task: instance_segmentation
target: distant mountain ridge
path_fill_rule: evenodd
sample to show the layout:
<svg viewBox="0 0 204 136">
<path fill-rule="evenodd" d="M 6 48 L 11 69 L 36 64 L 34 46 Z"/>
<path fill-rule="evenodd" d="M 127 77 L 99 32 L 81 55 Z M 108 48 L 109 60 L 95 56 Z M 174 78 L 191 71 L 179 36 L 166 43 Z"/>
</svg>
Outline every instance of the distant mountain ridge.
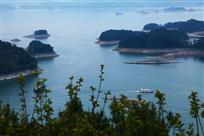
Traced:
<svg viewBox="0 0 204 136">
<path fill-rule="evenodd" d="M 199 0 L 184 0 L 186 1 L 178 0 L 174 1 L 170 0 L 157 1 L 143 0 L 105 0 L 101 1 L 95 0 L 62 0 L 58 1 L 54 0 L 46 1 L 48 0 L 28 0 L 28 2 L 22 1 L 21 3 L 21 0 L 13 0 L 11 1 L 7 0 L 2 1 L 6 4 L 8 4 L 15 7 L 19 7 L 21 9 L 73 9 L 80 8 L 84 9 L 91 8 L 95 9 L 106 8 L 123 8 L 127 9 L 139 7 L 139 8 L 144 7 L 150 6 L 155 7 L 167 7 L 171 6 L 191 7 L 191 6 L 195 7 L 203 5 L 203 1 Z"/>
</svg>

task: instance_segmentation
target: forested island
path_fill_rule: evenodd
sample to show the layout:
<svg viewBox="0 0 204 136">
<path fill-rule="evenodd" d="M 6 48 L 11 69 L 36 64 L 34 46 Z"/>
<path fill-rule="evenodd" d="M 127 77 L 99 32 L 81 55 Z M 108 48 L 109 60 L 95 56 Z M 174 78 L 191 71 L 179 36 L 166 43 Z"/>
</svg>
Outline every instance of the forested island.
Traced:
<svg viewBox="0 0 204 136">
<path fill-rule="evenodd" d="M 49 34 L 48 34 L 47 30 L 35 30 L 37 31 L 33 31 L 35 32 L 31 35 L 24 36 L 27 38 L 31 38 L 42 39 L 47 38 L 51 35 Z"/>
<path fill-rule="evenodd" d="M 100 35 L 98 45 L 117 45 L 117 47 L 113 50 L 117 51 L 121 53 L 128 53 L 146 55 L 157 55 L 162 57 L 162 62 L 165 58 L 184 57 L 193 56 L 204 57 L 204 52 L 203 50 L 204 46 L 203 41 L 204 37 L 203 32 L 204 34 L 204 21 L 200 21 L 192 19 L 189 20 L 171 23 L 167 23 L 163 25 L 152 23 L 145 25 L 143 31 L 118 30 L 109 30 L 104 32 Z M 152 62 L 151 60 L 145 61 L 144 62 Z M 155 62 L 161 62 L 160 61 L 153 61 Z M 136 63 L 134 62 L 127 62 L 130 63 Z"/>
<path fill-rule="evenodd" d="M 152 30 L 152 31 L 148 33 L 144 33 L 140 35 L 135 35 L 124 39 L 119 42 L 119 48 L 185 48 L 187 43 L 188 38 L 186 34 L 185 33 L 174 30 L 160 29 L 155 29 L 157 30 Z"/>
<path fill-rule="evenodd" d="M 203 42 L 204 38 L 202 37 L 194 37 L 193 41 L 191 36 L 190 38 L 185 32 L 184 32 L 176 30 L 171 30 L 163 28 L 159 28 L 161 29 L 155 29 L 150 31 L 150 32 L 135 36 L 129 37 L 120 41 L 117 48 L 115 50 L 120 52 L 121 53 L 132 53 L 148 55 L 158 55 L 164 57 L 169 57 L 190 56 L 199 56 L 204 57 L 204 52 L 203 50 L 204 46 Z"/>
<path fill-rule="evenodd" d="M 163 25 L 156 24 L 154 23 L 150 23 L 144 26 L 143 30 L 148 30 L 148 31 L 160 28 L 164 28 L 174 30 L 176 30 L 188 33 L 196 32 L 200 31 L 204 31 L 204 21 L 194 20 L 196 19 L 192 19 L 185 21 L 173 22 L 169 22 Z"/>
<path fill-rule="evenodd" d="M 161 56 L 162 60 L 165 58 L 166 59 L 177 57 L 187 57 L 191 56 L 198 57 L 204 57 L 204 49 L 203 51 L 204 46 L 203 42 L 203 38 L 197 38 L 191 42 L 191 40 L 186 33 L 176 30 L 170 30 L 163 28 L 159 28 L 161 29 L 156 29 L 144 34 L 127 38 L 120 41 L 117 48 L 113 50 L 120 52 L 121 53 L 128 53 L 146 55 L 154 55 Z M 144 61 L 147 62 L 151 62 L 152 60 L 148 61 Z"/>
<path fill-rule="evenodd" d="M 19 74 L 27 75 L 31 74 L 31 71 L 38 69 L 37 60 L 33 57 L 24 49 L 11 44 L 12 43 L 1 41 L 0 39 L 0 80 L 15 78 L 19 76 Z"/>
<path fill-rule="evenodd" d="M 143 29 L 145 31 L 149 31 L 162 28 L 162 25 L 161 25 L 154 23 L 150 23 L 146 25 L 145 25 Z"/>
<path fill-rule="evenodd" d="M 154 23 L 150 23 L 144 26 L 143 31 L 122 30 L 109 30 L 102 32 L 98 39 L 98 40 L 96 43 L 100 45 L 118 45 L 120 41 L 127 40 L 128 39 L 133 40 L 131 39 L 137 38 L 134 40 L 138 40 L 138 37 L 140 37 L 142 42 L 144 40 L 143 38 L 149 35 L 148 37 L 152 37 L 149 40 L 153 39 L 155 41 L 153 34 L 157 35 L 159 35 L 154 37 L 162 36 L 162 34 L 169 35 L 169 39 L 170 38 L 172 38 L 170 36 L 173 32 L 176 35 L 180 35 L 182 33 L 186 33 L 182 35 L 184 36 L 185 34 L 188 35 L 184 37 L 188 38 L 186 37 L 191 38 L 204 37 L 203 32 L 204 34 L 204 21 L 200 21 L 193 19 L 189 19 L 191 20 L 185 21 L 174 22 L 172 23 L 170 22 L 163 25 L 158 24 Z M 172 42 L 177 42 L 173 40 L 178 40 L 179 37 L 175 36 L 177 37 L 174 39 L 173 38 L 168 41 L 172 40 Z M 152 34 L 151 32 L 151 31 L 159 29 L 158 31 L 154 31 Z M 177 30 L 177 32 L 176 32 L 172 30 Z M 182 39 L 179 41 L 183 42 Z M 176 45 L 171 45 L 174 46 L 178 46 Z M 150 32 L 151 34 L 146 34 L 149 33 Z M 153 41 L 149 41 L 147 42 L 151 42 Z M 172 32 L 170 31 L 171 29 L 172 31 Z M 166 32 L 165 30 L 166 28 Z"/>
<path fill-rule="evenodd" d="M 19 42 L 21 41 L 21 40 L 17 38 L 9 40 L 12 42 L 16 42 L 14 43 Z"/>
<path fill-rule="evenodd" d="M 46 58 L 57 57 L 58 55 L 53 49 L 53 47 L 49 44 L 45 44 L 40 41 L 34 40 L 31 42 L 30 43 L 27 49 L 28 53 L 29 53 L 33 56 L 38 59 L 41 58 Z"/>
<path fill-rule="evenodd" d="M 195 10 L 191 9 L 187 9 L 183 7 L 168 7 L 170 8 L 165 8 L 164 11 L 169 12 L 184 12 L 186 11 L 191 12 Z"/>
<path fill-rule="evenodd" d="M 35 59 L 50 58 L 56 57 L 58 56 L 53 49 L 53 48 L 51 45 L 42 43 L 41 41 L 35 41 L 37 40 L 32 41 L 26 49 L 18 47 L 15 45 L 11 43 L 3 41 L 0 40 L 0 80 L 3 80 L 17 78 L 21 74 L 26 76 L 27 75 L 31 75 L 34 69 L 35 70 L 41 71 L 41 70 L 38 66 L 37 60 Z"/>
<path fill-rule="evenodd" d="M 117 45 L 119 42 L 120 41 L 129 37 L 131 37 L 137 35 L 143 34 L 144 32 L 135 31 L 127 30 L 109 30 L 102 32 L 98 39 L 98 41 L 96 43 L 100 45 Z"/>
</svg>

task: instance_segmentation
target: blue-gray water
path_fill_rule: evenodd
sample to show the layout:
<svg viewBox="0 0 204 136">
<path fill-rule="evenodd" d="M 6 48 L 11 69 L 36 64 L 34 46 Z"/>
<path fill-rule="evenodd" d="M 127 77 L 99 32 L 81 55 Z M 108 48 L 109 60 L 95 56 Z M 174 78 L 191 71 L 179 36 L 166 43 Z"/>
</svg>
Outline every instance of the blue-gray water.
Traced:
<svg viewBox="0 0 204 136">
<path fill-rule="evenodd" d="M 45 9 L 37 10 L 24 10 L 20 9 L 14 10 L 9 10 L 1 12 L 1 30 L 1 39 L 9 41 L 14 38 L 19 38 L 23 40 L 16 45 L 26 47 L 32 39 L 23 38 L 23 36 L 30 34 L 35 30 L 40 29 L 47 29 L 51 36 L 46 40 L 44 42 L 51 44 L 60 56 L 54 59 L 51 59 L 39 61 L 39 66 L 45 70 L 41 76 L 42 77 L 48 78 L 47 86 L 54 91 L 50 94 L 53 99 L 53 104 L 56 110 L 62 109 L 64 104 L 67 100 L 67 94 L 64 88 L 68 82 L 68 77 L 72 75 L 76 76 L 77 78 L 81 76 L 85 78 L 84 86 L 80 94 L 84 104 L 88 109 L 89 105 L 88 99 L 90 94 L 88 89 L 90 85 L 94 85 L 98 84 L 99 64 L 105 64 L 105 81 L 103 85 L 103 90 L 107 89 L 112 90 L 113 95 L 125 94 L 131 98 L 135 98 L 137 94 L 133 91 L 140 88 L 150 88 L 155 90 L 158 89 L 165 93 L 167 97 L 167 109 L 171 110 L 175 112 L 180 112 L 184 117 L 184 121 L 189 121 L 188 108 L 189 104 L 187 100 L 192 90 L 198 91 L 200 95 L 200 99 L 204 101 L 204 62 L 200 60 L 191 58 L 183 58 L 177 59 L 180 63 L 161 65 L 132 65 L 124 64 L 125 61 L 138 60 L 145 58 L 144 56 L 128 55 L 120 54 L 111 50 L 115 47 L 101 47 L 95 44 L 94 43 L 101 32 L 110 29 L 122 29 L 141 30 L 144 24 L 152 22 L 162 24 L 171 21 L 171 22 L 183 20 L 184 21 L 192 18 L 200 20 L 204 20 L 203 15 L 203 9 L 198 8 L 195 12 L 166 13 L 162 11 L 162 7 L 157 8 L 158 7 L 139 7 L 124 9 L 126 8 L 119 9 L 115 8 L 106 10 L 105 8 L 100 10 L 92 9 L 49 10 Z M 14 108 L 18 109 L 18 104 L 19 100 L 18 93 L 18 87 L 17 80 L 6 81 L 0 82 L 0 99 L 1 101 L 10 103 Z M 33 102 L 31 98 L 33 94 L 32 90 L 34 82 L 34 78 L 30 77 L 27 80 L 27 92 L 26 96 L 30 111 Z M 150 100 L 154 99 L 152 95 L 148 93 L 145 97 Z M 122 16 L 116 16 L 114 12 L 123 12 Z M 144 10 L 146 14 L 141 14 Z"/>
</svg>

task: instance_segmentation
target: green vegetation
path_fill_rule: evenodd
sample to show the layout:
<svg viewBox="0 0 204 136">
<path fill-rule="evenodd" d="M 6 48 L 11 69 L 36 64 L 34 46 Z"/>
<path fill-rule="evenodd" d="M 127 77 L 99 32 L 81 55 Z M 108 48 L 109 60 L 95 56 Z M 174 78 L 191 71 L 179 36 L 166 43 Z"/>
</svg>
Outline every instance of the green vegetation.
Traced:
<svg viewBox="0 0 204 136">
<path fill-rule="evenodd" d="M 36 30 L 38 31 L 34 31 L 34 35 L 48 35 L 48 34 L 47 30 Z"/>
<path fill-rule="evenodd" d="M 194 47 L 198 49 L 204 50 L 204 38 L 200 38 L 195 44 Z"/>
<path fill-rule="evenodd" d="M 165 95 L 159 91 L 156 91 L 155 95 L 156 103 L 146 101 L 139 95 L 133 100 L 127 99 L 129 98 L 123 95 L 119 97 L 112 96 L 110 92 L 102 91 L 102 84 L 104 80 L 103 76 L 104 74 L 104 67 L 102 64 L 99 77 L 99 84 L 97 88 L 90 86 L 90 99 L 91 107 L 87 110 L 84 108 L 79 95 L 83 82 L 82 77 L 75 81 L 74 77 L 72 76 L 68 79 L 70 80 L 66 88 L 68 94 L 67 101 L 63 110 L 58 112 L 58 116 L 53 116 L 52 99 L 48 96 L 51 90 L 46 87 L 46 79 L 39 78 L 39 72 L 34 72 L 37 79 L 35 86 L 33 100 L 34 98 L 34 108 L 31 116 L 27 112 L 27 106 L 25 98 L 25 92 L 24 88 L 25 84 L 25 78 L 21 76 L 19 79 L 20 87 L 20 111 L 18 112 L 14 111 L 8 104 L 6 105 L 0 104 L 0 135 L 7 136 L 19 135 L 22 136 L 34 135 L 45 136 L 65 136 L 63 135 L 72 136 L 165 136 L 169 135 L 176 136 L 204 136 L 202 126 L 201 118 L 204 118 L 204 104 L 199 100 L 197 92 L 193 92 L 189 97 L 190 105 L 190 115 L 196 120 L 196 125 L 192 124 L 182 124 L 181 117 L 178 113 L 174 113 L 165 109 L 166 102 Z M 109 106 L 110 115 L 106 115 L 105 106 Z M 98 102 L 103 98 L 103 102 Z"/>
<path fill-rule="evenodd" d="M 34 58 L 22 48 L 17 47 L 16 45 L 12 45 L 11 43 L 2 41 L 0 39 L 0 75 L 4 75 L 19 72 L 25 70 L 38 68 L 37 67 L 37 62 L 35 58 Z"/>
<path fill-rule="evenodd" d="M 155 29 L 157 30 L 152 30 L 151 32 L 142 34 L 143 35 L 138 35 L 130 37 L 120 41 L 119 46 L 119 47 L 124 48 L 184 48 L 186 47 L 188 38 L 186 34 L 175 30 L 159 29 Z"/>
<path fill-rule="evenodd" d="M 146 25 L 145 25 L 143 29 L 144 30 L 151 30 L 160 29 L 162 26 L 155 23 L 150 23 Z"/>
<path fill-rule="evenodd" d="M 173 23 L 171 22 L 167 23 L 162 26 L 156 24 L 152 25 L 152 23 L 148 24 L 144 26 L 144 30 L 153 30 L 157 27 L 159 28 L 163 27 L 162 28 L 177 30 L 183 32 L 191 32 L 204 31 L 204 21 L 200 21 L 193 19 L 189 19 L 191 20 L 185 21 L 173 22 Z"/>
<path fill-rule="evenodd" d="M 102 33 L 99 38 L 100 41 L 118 41 L 126 38 L 131 37 L 135 35 L 139 35 L 143 33 L 143 32 L 134 31 L 124 30 L 107 30 L 109 31 L 102 32 Z"/>
<path fill-rule="evenodd" d="M 192 32 L 203 31 L 204 31 L 204 21 L 200 21 L 192 19 L 190 19 L 190 20 L 182 22 L 183 21 L 177 22 L 171 23 L 171 22 L 164 24 L 166 25 L 161 25 L 153 23 L 150 23 L 144 26 L 143 30 L 147 30 L 151 32 L 134 31 L 128 30 L 110 30 L 103 32 L 102 33 L 99 38 L 100 41 L 120 41 L 118 47 L 121 48 L 188 48 L 186 47 L 191 48 L 203 49 L 203 38 L 202 38 L 195 44 L 191 45 L 188 41 L 189 39 L 186 33 Z"/>
<path fill-rule="evenodd" d="M 53 48 L 51 45 L 47 44 L 45 44 L 40 41 L 33 40 L 29 45 L 27 49 L 28 52 L 32 55 L 40 54 L 49 53 L 54 53 Z"/>
</svg>

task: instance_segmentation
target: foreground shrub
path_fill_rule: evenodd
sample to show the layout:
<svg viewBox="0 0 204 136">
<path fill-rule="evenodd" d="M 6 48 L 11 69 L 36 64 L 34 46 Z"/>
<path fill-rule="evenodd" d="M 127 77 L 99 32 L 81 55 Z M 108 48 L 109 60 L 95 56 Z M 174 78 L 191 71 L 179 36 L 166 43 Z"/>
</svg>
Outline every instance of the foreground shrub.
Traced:
<svg viewBox="0 0 204 136">
<path fill-rule="evenodd" d="M 190 115 L 195 119 L 196 125 L 192 124 L 187 125 L 182 123 L 180 113 L 174 113 L 165 109 L 165 94 L 164 94 L 157 90 L 155 94 L 156 103 L 150 102 L 145 100 L 139 95 L 134 99 L 130 99 L 123 95 L 119 97 L 112 96 L 110 91 L 102 91 L 102 84 L 104 80 L 103 76 L 104 74 L 104 67 L 102 64 L 99 77 L 99 84 L 97 88 L 93 86 L 90 87 L 90 101 L 91 105 L 90 110 L 86 110 L 83 105 L 79 96 L 83 82 L 82 78 L 75 80 L 73 76 L 69 77 L 69 82 L 66 88 L 68 95 L 67 101 L 63 110 L 58 112 L 58 116 L 54 117 L 53 115 L 52 100 L 48 94 L 52 91 L 46 87 L 46 79 L 38 77 L 40 73 L 34 72 L 37 78 L 34 90 L 34 94 L 33 98 L 35 102 L 33 111 L 31 115 L 27 114 L 27 109 L 24 86 L 25 84 L 25 79 L 22 75 L 19 79 L 20 87 L 20 108 L 19 112 L 14 111 L 8 104 L 4 105 L 0 102 L 0 136 L 11 136 L 15 135 L 26 136 L 32 135 L 33 136 L 96 136 L 165 136 L 169 135 L 176 136 L 204 136 L 203 132 L 202 119 L 204 116 L 204 104 L 199 100 L 197 92 L 193 92 L 189 97 L 190 103 Z M 105 106 L 109 106 L 109 111 L 105 111 Z M 102 104 L 98 101 L 103 99 Z"/>
</svg>

